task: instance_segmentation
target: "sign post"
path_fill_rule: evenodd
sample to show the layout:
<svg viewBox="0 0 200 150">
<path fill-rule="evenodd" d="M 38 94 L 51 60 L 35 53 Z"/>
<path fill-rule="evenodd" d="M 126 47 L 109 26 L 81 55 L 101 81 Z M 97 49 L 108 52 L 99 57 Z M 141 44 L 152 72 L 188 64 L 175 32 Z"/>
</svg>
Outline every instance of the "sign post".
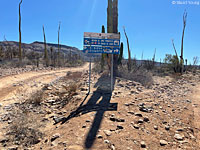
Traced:
<svg viewBox="0 0 200 150">
<path fill-rule="evenodd" d="M 99 33 L 85 32 L 84 35 L 84 47 L 83 52 L 86 53 L 104 53 L 111 54 L 111 89 L 111 93 L 113 90 L 113 54 L 119 54 L 120 52 L 120 34 L 110 33 Z M 90 93 L 90 89 L 91 75 L 91 54 L 90 56 L 89 74 L 89 92 L 87 93 Z"/>
<path fill-rule="evenodd" d="M 113 54 L 110 55 L 112 55 L 111 64 L 111 94 L 113 90 Z"/>
<path fill-rule="evenodd" d="M 90 53 L 90 58 L 89 71 L 89 89 L 88 94 L 90 94 L 90 88 L 91 76 L 91 55 Z"/>
</svg>

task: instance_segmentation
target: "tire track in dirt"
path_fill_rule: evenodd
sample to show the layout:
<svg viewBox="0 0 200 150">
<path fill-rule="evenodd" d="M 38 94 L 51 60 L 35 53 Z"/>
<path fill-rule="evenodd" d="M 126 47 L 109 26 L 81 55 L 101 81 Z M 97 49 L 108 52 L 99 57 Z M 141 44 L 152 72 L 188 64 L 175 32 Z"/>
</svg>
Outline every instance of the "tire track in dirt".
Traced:
<svg viewBox="0 0 200 150">
<path fill-rule="evenodd" d="M 39 81 L 44 84 L 45 83 L 49 83 L 56 79 L 60 77 L 65 76 L 66 72 L 69 71 L 73 72 L 77 71 L 81 72 L 85 70 L 87 70 L 88 64 L 87 62 L 84 66 L 73 68 L 69 68 L 57 71 L 52 71 L 46 72 L 48 71 L 42 72 L 32 72 L 24 73 L 17 75 L 7 76 L 0 79 L 0 101 L 4 100 L 5 98 L 8 99 L 12 93 L 13 93 L 22 86 L 18 85 L 19 83 L 23 83 L 23 85 L 25 85 L 29 83 L 29 82 L 36 81 L 36 80 Z M 16 84 L 15 86 L 13 85 Z M 30 88 L 32 87 L 27 87 Z"/>
</svg>

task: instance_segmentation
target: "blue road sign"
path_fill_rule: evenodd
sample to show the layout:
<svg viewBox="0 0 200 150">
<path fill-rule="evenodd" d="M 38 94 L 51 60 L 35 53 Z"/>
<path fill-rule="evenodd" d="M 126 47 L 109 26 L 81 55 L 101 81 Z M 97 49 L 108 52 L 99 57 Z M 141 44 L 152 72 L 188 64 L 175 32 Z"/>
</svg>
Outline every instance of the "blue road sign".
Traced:
<svg viewBox="0 0 200 150">
<path fill-rule="evenodd" d="M 86 53 L 102 53 L 115 54 L 119 54 L 120 51 L 119 47 L 115 47 L 111 46 L 112 47 L 106 46 L 90 46 L 86 45 L 88 46 L 84 46 L 83 52 Z"/>
<path fill-rule="evenodd" d="M 84 47 L 83 52 L 86 53 L 102 53 L 115 54 L 119 54 L 120 52 L 120 36 L 119 34 L 115 34 L 107 33 L 109 34 L 103 33 L 84 33 Z"/>
</svg>

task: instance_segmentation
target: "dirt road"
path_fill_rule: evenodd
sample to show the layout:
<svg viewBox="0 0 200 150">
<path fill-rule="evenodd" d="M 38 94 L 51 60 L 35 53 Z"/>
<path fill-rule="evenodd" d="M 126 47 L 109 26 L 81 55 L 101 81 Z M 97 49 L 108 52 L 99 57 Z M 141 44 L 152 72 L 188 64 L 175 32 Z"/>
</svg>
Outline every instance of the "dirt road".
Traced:
<svg viewBox="0 0 200 150">
<path fill-rule="evenodd" d="M 197 141 L 199 146 L 200 146 L 200 131 L 199 133 L 200 129 L 200 108 L 199 110 L 200 102 L 200 86 L 197 86 L 195 89 L 195 91 L 193 95 L 193 106 L 194 110 L 193 108 L 194 112 L 194 125 L 195 127 L 198 131 L 195 136 L 197 137 Z"/>
<path fill-rule="evenodd" d="M 0 101 L 1 105 L 7 105 L 13 102 L 13 100 L 17 97 L 19 98 L 20 94 L 22 96 L 24 96 L 25 93 L 27 95 L 33 92 L 42 88 L 42 85 L 50 83 L 55 80 L 63 76 L 65 76 L 67 71 L 75 72 L 77 71 L 81 72 L 87 70 L 88 68 L 88 64 L 87 62 L 84 66 L 73 68 L 68 68 L 60 70 L 54 71 L 48 71 L 34 72 L 30 72 L 17 75 L 13 75 L 1 78 L 0 79 Z"/>
</svg>

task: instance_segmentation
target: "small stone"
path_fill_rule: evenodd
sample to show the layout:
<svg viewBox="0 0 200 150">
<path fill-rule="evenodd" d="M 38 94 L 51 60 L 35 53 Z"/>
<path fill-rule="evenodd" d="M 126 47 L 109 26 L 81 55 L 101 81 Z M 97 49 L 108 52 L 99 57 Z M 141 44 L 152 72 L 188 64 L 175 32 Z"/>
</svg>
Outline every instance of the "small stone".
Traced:
<svg viewBox="0 0 200 150">
<path fill-rule="evenodd" d="M 190 133 L 189 134 L 190 138 L 192 139 L 196 139 L 194 135 Z"/>
<path fill-rule="evenodd" d="M 9 146 L 7 150 L 18 150 L 18 146 L 11 146 L 10 148 Z"/>
<path fill-rule="evenodd" d="M 119 129 L 123 129 L 123 126 L 117 125 L 117 131 Z"/>
<path fill-rule="evenodd" d="M 101 135 L 97 135 L 98 140 L 99 139 L 102 139 L 104 137 Z"/>
<path fill-rule="evenodd" d="M 144 141 L 140 141 L 142 142 L 140 143 L 142 148 L 146 148 L 146 143 Z"/>
<path fill-rule="evenodd" d="M 170 130 L 170 126 L 165 126 L 165 130 L 168 130 L 166 131 Z"/>
<path fill-rule="evenodd" d="M 104 140 L 104 143 L 109 144 L 111 142 L 108 140 Z"/>
<path fill-rule="evenodd" d="M 148 117 L 144 117 L 144 121 L 147 122 L 149 122 L 149 118 Z"/>
<path fill-rule="evenodd" d="M 157 130 L 158 130 L 158 126 L 154 126 L 154 129 Z"/>
<path fill-rule="evenodd" d="M 110 150 L 115 150 L 115 146 L 113 145 L 112 144 L 110 148 L 112 149 Z"/>
<path fill-rule="evenodd" d="M 143 119 L 139 119 L 138 122 L 139 123 L 143 123 Z"/>
<path fill-rule="evenodd" d="M 55 141 L 55 140 L 61 136 L 59 135 L 61 134 L 57 133 L 53 135 L 51 139 L 51 142 Z"/>
<path fill-rule="evenodd" d="M 163 146 L 167 145 L 168 143 L 168 142 L 164 140 L 160 140 L 160 145 Z"/>
<path fill-rule="evenodd" d="M 48 86 L 47 89 L 48 90 L 52 90 L 52 88 Z"/>
<path fill-rule="evenodd" d="M 141 113 L 137 112 L 136 111 L 135 116 L 142 117 L 143 115 Z"/>
<path fill-rule="evenodd" d="M 185 130 L 182 128 L 180 128 L 175 131 L 181 132 Z"/>
<path fill-rule="evenodd" d="M 126 103 L 123 105 L 128 106 L 129 106 L 129 103 Z"/>
<path fill-rule="evenodd" d="M 179 135 L 181 134 L 176 134 L 175 133 L 174 138 L 178 140 L 183 140 L 183 136 Z"/>
<path fill-rule="evenodd" d="M 132 126 L 136 129 L 139 129 L 139 125 L 135 124 Z"/>
<path fill-rule="evenodd" d="M 64 120 L 66 118 L 64 117 L 59 117 L 53 116 L 54 124 L 56 124 Z"/>
<path fill-rule="evenodd" d="M 112 133 L 110 133 L 112 132 L 108 130 L 104 130 L 105 135 L 107 136 L 111 136 Z"/>
</svg>

